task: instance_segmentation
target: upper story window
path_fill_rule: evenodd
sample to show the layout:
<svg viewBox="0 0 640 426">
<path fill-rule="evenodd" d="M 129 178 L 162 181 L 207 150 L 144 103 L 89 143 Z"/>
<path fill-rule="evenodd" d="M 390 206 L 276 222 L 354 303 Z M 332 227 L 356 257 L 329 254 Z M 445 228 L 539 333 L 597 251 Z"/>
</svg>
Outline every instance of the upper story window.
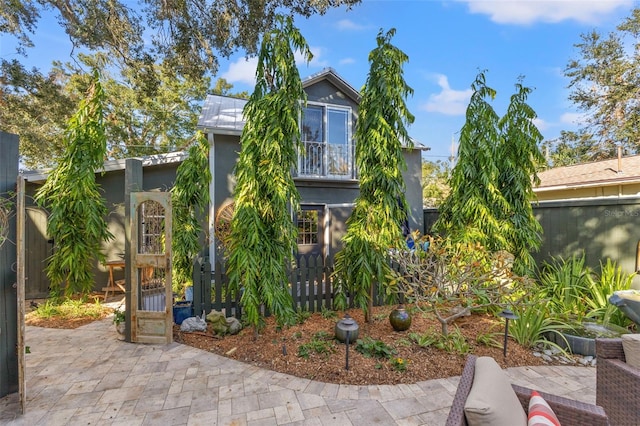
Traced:
<svg viewBox="0 0 640 426">
<path fill-rule="evenodd" d="M 300 153 L 298 163 L 298 176 L 311 177 L 327 177 L 341 179 L 351 179 L 353 175 L 353 153 L 351 129 L 351 108 L 310 103 L 304 108 L 301 127 L 304 152 Z"/>
</svg>

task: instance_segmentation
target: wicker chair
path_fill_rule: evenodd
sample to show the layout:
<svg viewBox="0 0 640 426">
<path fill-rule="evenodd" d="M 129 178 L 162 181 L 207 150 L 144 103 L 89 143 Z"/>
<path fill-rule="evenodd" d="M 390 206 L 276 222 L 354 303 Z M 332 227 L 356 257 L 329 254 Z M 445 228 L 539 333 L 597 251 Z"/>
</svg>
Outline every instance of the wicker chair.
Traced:
<svg viewBox="0 0 640 426">
<path fill-rule="evenodd" d="M 602 407 L 541 392 L 538 393 L 547 401 L 563 426 L 585 426 L 598 425 L 607 426 L 609 423 L 607 415 Z M 468 395 L 472 386 L 474 378 L 476 356 L 470 355 L 467 359 L 445 426 L 468 426 L 464 412 L 464 406 Z M 512 386 L 523 408 L 527 411 L 530 397 L 532 389 L 512 384 Z"/>
<path fill-rule="evenodd" d="M 615 426 L 634 425 L 640 424 L 640 370 L 626 364 L 626 358 L 624 353 L 621 339 L 617 338 L 612 339 L 598 338 L 596 342 L 596 352 L 597 362 L 596 377 L 597 381 L 596 392 L 596 402 L 604 408 L 610 420 L 611 424 Z"/>
</svg>

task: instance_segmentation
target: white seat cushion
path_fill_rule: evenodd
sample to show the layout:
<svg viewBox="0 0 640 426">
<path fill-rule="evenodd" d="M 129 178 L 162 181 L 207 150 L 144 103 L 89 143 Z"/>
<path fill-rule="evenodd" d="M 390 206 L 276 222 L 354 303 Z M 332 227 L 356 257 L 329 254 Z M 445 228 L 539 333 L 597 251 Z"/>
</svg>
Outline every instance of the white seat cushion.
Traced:
<svg viewBox="0 0 640 426">
<path fill-rule="evenodd" d="M 640 334 L 623 334 L 621 337 L 622 341 L 623 349 L 625 355 L 626 363 L 631 366 L 640 369 Z"/>
<path fill-rule="evenodd" d="M 476 360 L 474 381 L 464 407 L 465 415 L 469 426 L 527 426 L 527 415 L 522 406 L 505 373 L 492 357 L 480 357 Z"/>
</svg>

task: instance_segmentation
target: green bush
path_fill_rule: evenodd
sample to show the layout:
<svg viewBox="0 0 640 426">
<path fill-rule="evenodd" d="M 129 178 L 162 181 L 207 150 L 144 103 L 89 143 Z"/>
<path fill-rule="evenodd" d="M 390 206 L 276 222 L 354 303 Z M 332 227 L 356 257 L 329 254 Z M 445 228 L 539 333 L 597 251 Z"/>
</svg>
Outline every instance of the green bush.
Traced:
<svg viewBox="0 0 640 426">
<path fill-rule="evenodd" d="M 514 313 L 518 316 L 518 320 L 514 320 L 509 323 L 509 334 L 516 342 L 525 347 L 532 348 L 540 344 L 547 346 L 553 346 L 562 349 L 554 343 L 549 341 L 544 337 L 548 333 L 556 333 L 558 336 L 563 331 L 571 328 L 568 324 L 556 318 L 552 317 L 539 298 L 534 302 L 518 306 L 514 308 Z"/>
<path fill-rule="evenodd" d="M 336 351 L 330 333 L 323 331 L 319 331 L 313 335 L 311 340 L 307 343 L 303 344 L 298 347 L 297 356 L 308 360 L 310 356 L 313 352 L 318 355 L 328 355 Z"/>
<path fill-rule="evenodd" d="M 588 309 L 587 316 L 603 324 L 614 324 L 623 327 L 627 327 L 633 323 L 627 318 L 621 310 L 608 302 L 609 297 L 616 291 L 629 289 L 636 274 L 632 273 L 626 274 L 622 272 L 622 268 L 609 258 L 605 264 L 600 263 L 600 275 L 592 280 L 585 302 L 587 303 Z"/>
<path fill-rule="evenodd" d="M 442 334 L 437 334 L 432 332 L 423 334 L 411 333 L 408 337 L 421 347 L 433 347 L 451 353 L 467 354 L 471 352 L 471 348 L 464 336 L 457 327 L 446 335 Z"/>
<path fill-rule="evenodd" d="M 540 296 L 548 301 L 549 314 L 557 317 L 581 319 L 587 315 L 588 308 L 584 298 L 592 285 L 592 272 L 585 264 L 585 254 L 579 256 L 575 255 L 568 259 L 560 257 L 554 258 L 549 262 L 544 262 L 539 274 Z"/>
<path fill-rule="evenodd" d="M 395 349 L 389 346 L 380 340 L 375 340 L 369 337 L 365 337 L 364 339 L 358 339 L 356 343 L 355 349 L 366 357 L 373 358 L 384 358 L 388 359 L 397 353 Z"/>
<path fill-rule="evenodd" d="M 549 316 L 571 322 L 580 323 L 584 318 L 605 324 L 610 323 L 624 327 L 628 327 L 631 323 L 619 309 L 608 302 L 609 297 L 616 291 L 629 289 L 636 273 L 624 273 L 617 263 L 608 258 L 604 265 L 601 261 L 599 275 L 592 271 L 585 263 L 585 254 L 580 256 L 575 255 L 568 259 L 560 257 L 554 258 L 549 263 L 545 262 L 539 273 L 540 297 L 548 301 Z"/>
</svg>

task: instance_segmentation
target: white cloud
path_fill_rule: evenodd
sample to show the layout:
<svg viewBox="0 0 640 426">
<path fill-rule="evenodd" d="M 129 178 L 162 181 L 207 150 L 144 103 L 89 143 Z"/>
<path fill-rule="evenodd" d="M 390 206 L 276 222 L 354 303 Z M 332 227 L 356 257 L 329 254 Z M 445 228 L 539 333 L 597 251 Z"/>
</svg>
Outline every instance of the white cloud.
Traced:
<svg viewBox="0 0 640 426">
<path fill-rule="evenodd" d="M 549 128 L 549 124 L 544 120 L 538 117 L 533 120 L 533 123 L 540 132 L 541 132 L 548 129 Z"/>
<path fill-rule="evenodd" d="M 230 64 L 228 70 L 221 75 L 219 75 L 230 83 L 244 83 L 254 87 L 255 84 L 255 74 L 257 66 L 257 58 L 254 57 L 247 59 L 243 57 Z"/>
<path fill-rule="evenodd" d="M 348 65 L 353 64 L 356 62 L 354 58 L 348 57 L 340 60 L 339 63 L 341 65 Z"/>
<path fill-rule="evenodd" d="M 437 79 L 437 83 L 442 89 L 439 93 L 430 95 L 428 101 L 421 106 L 421 109 L 431 112 L 435 112 L 447 115 L 463 115 L 465 112 L 470 98 L 473 92 L 472 89 L 461 90 L 455 90 L 450 88 L 447 76 L 439 74 L 435 76 Z"/>
<path fill-rule="evenodd" d="M 325 48 L 321 47 L 314 46 L 310 46 L 310 50 L 313 56 L 312 60 L 308 63 L 309 67 L 326 67 L 328 63 L 322 58 Z M 299 51 L 296 51 L 294 55 L 296 63 L 299 66 L 303 65 L 307 65 L 303 57 Z"/>
<path fill-rule="evenodd" d="M 565 113 L 561 115 L 560 120 L 561 123 L 566 124 L 575 125 L 579 125 L 584 122 L 585 122 L 586 118 L 586 115 L 582 113 L 572 112 L 568 112 L 570 113 Z"/>
<path fill-rule="evenodd" d="M 358 24 L 353 21 L 349 19 L 341 19 L 343 20 L 339 20 L 336 24 L 338 30 L 351 31 L 361 31 L 367 29 L 367 26 L 362 25 Z"/>
<path fill-rule="evenodd" d="M 234 84 L 240 83 L 248 85 L 252 87 L 255 86 L 255 74 L 257 66 L 257 57 L 252 57 L 248 59 L 242 57 L 229 64 L 227 71 L 221 74 L 219 78 L 224 78 L 228 82 Z M 324 48 L 320 47 L 310 47 L 313 57 L 312 61 L 309 64 L 310 67 L 325 67 L 327 63 L 325 60 L 321 59 L 323 54 Z M 300 52 L 295 52 L 294 56 L 297 66 L 307 65 L 306 64 Z"/>
<path fill-rule="evenodd" d="M 470 12 L 489 15 L 492 21 L 501 24 L 531 24 L 537 22 L 555 23 L 567 20 L 573 20 L 584 23 L 591 24 L 598 23 L 603 16 L 623 7 L 627 8 L 632 6 L 634 0 L 509 0 L 456 0 L 467 4 Z"/>
</svg>

